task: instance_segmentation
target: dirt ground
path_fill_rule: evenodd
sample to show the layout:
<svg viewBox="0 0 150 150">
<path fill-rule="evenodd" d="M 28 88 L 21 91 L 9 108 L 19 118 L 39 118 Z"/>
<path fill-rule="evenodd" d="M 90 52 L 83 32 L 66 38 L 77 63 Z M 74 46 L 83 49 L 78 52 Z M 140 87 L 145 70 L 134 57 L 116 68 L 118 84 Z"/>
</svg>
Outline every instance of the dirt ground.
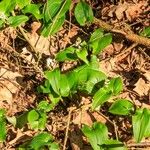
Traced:
<svg viewBox="0 0 150 150">
<path fill-rule="evenodd" d="M 39 55 L 35 56 L 31 51 L 30 45 L 25 40 L 18 29 L 10 27 L 0 30 L 0 108 L 5 108 L 8 116 L 17 116 L 26 111 L 35 107 L 39 100 L 45 98 L 45 96 L 38 93 L 36 88 L 43 82 L 43 71 L 59 66 L 55 59 L 57 52 L 73 44 L 77 44 L 78 39 L 86 40 L 90 35 L 98 26 L 94 24 L 88 26 L 80 27 L 74 20 L 73 14 L 69 21 L 66 20 L 65 23 L 59 32 L 54 36 L 47 38 L 42 37 L 38 33 L 38 31 L 40 24 L 34 21 L 24 27 L 31 43 L 34 45 Z M 88 105 L 91 101 L 90 97 L 80 95 L 79 102 L 74 100 L 61 102 L 59 104 L 55 109 L 48 114 L 48 121 L 46 127 L 46 131 L 49 131 L 55 138 L 63 148 L 67 128 L 69 125 L 69 131 L 67 141 L 66 150 L 88 150 L 92 149 L 80 130 L 83 123 L 91 126 L 93 122 L 97 121 L 108 124 L 110 136 L 115 138 L 116 136 L 127 145 L 129 149 L 138 149 L 138 145 L 133 146 L 135 142 L 132 135 L 131 126 L 131 120 L 128 118 L 124 118 L 111 115 L 106 111 L 108 107 L 106 104 L 101 109 L 100 113 L 94 112 L 90 112 Z M 104 49 L 103 53 L 99 55 L 100 63 L 100 68 L 110 77 L 121 76 L 124 84 L 124 90 L 118 97 L 132 100 L 135 105 L 144 108 L 150 108 L 150 47 L 133 42 L 121 36 L 120 34 L 113 32 L 113 43 Z M 138 34 L 146 27 L 150 26 L 150 2 L 147 0 L 137 1 L 139 0 L 105 0 L 87 0 L 93 9 L 96 17 L 101 19 L 107 23 L 112 25 L 120 30 L 124 30 Z M 36 131 L 24 128 L 25 129 L 15 129 L 12 124 L 8 124 L 7 129 L 8 134 L 6 142 L 0 145 L 2 150 L 13 150 L 25 141 L 35 135 Z M 62 70 L 66 70 L 73 65 L 67 62 L 61 65 Z M 144 139 L 141 143 L 150 143 L 150 139 Z M 82 108 L 78 107 L 78 103 L 79 103 L 88 107 Z M 142 149 L 150 149 L 150 147 L 143 145 Z"/>
</svg>

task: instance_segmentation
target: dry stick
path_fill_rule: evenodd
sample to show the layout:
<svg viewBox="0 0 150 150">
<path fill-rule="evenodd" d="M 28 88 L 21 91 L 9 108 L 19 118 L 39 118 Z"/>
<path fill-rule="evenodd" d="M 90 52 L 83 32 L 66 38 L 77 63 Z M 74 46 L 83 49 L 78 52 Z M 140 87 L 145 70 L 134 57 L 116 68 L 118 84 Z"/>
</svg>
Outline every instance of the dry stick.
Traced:
<svg viewBox="0 0 150 150">
<path fill-rule="evenodd" d="M 64 142 L 63 146 L 63 150 L 66 150 L 66 146 L 68 138 L 69 127 L 71 118 L 71 114 L 73 110 L 72 108 L 71 110 L 69 110 L 68 118 L 67 125 L 66 129 Z"/>
<path fill-rule="evenodd" d="M 128 149 L 129 148 L 134 147 L 150 147 L 150 142 L 143 142 L 139 143 L 127 144 Z"/>
<path fill-rule="evenodd" d="M 115 32 L 123 35 L 124 37 L 125 35 L 125 38 L 136 43 L 147 46 L 148 47 L 150 47 L 150 39 L 146 38 L 147 37 L 140 36 L 136 34 L 128 32 L 127 34 L 125 31 L 124 31 L 116 29 L 115 28 L 114 26 L 107 23 L 99 19 L 95 18 L 94 19 L 94 23 L 98 25 L 102 28 L 107 31 Z"/>
</svg>

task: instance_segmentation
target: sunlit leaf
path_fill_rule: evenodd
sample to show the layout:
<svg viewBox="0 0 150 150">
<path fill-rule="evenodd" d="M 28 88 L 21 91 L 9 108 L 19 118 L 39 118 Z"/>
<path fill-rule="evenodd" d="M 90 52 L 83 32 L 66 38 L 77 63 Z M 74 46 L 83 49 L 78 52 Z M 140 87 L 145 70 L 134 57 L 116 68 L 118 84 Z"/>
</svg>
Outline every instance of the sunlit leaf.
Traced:
<svg viewBox="0 0 150 150">
<path fill-rule="evenodd" d="M 29 4 L 31 5 L 27 5 L 22 11 L 24 14 L 28 13 L 33 15 L 35 18 L 40 19 L 43 17 L 41 13 L 40 12 L 39 7 L 40 9 L 40 5 L 34 4 Z"/>
<path fill-rule="evenodd" d="M 60 92 L 59 89 L 60 91 L 60 70 L 58 69 L 56 69 L 52 71 L 46 71 L 45 74 L 46 77 L 50 83 L 55 93 L 56 92 L 59 96 Z"/>
<path fill-rule="evenodd" d="M 96 122 L 95 122 L 92 127 L 90 127 L 86 125 L 83 126 L 82 131 L 87 138 L 91 145 L 94 150 L 104 150 L 99 146 L 105 143 L 104 142 L 108 139 L 108 131 L 107 127 L 103 124 Z"/>
<path fill-rule="evenodd" d="M 70 48 L 67 48 L 57 53 L 56 58 L 57 61 L 61 62 L 69 60 L 76 60 L 77 58 L 76 54 L 75 53 L 76 48 L 72 47 L 68 47 Z"/>
<path fill-rule="evenodd" d="M 136 110 L 136 112 L 134 116 L 132 116 L 132 120 L 133 130 L 134 137 L 136 141 L 137 142 L 139 143 L 146 134 L 146 131 L 149 130 L 148 127 L 150 119 L 150 115 L 149 110 L 148 111 L 145 107 L 144 109 L 140 109 Z"/>
<path fill-rule="evenodd" d="M 74 13 L 75 15 L 75 17 L 78 22 L 81 26 L 83 26 L 88 22 L 92 22 L 94 18 L 93 16 L 93 12 L 91 7 L 85 2 L 83 1 L 81 1 L 76 5 Z"/>
<path fill-rule="evenodd" d="M 6 127 L 6 122 L 5 113 L 4 109 L 0 109 L 0 142 L 1 142 L 5 141 L 6 137 L 6 132 L 7 134 Z"/>
<path fill-rule="evenodd" d="M 26 20 L 27 22 L 29 18 L 27 16 L 23 15 L 20 15 L 16 16 L 12 16 L 8 18 L 8 23 L 11 25 L 9 26 L 16 27 L 26 22 Z"/>
<path fill-rule="evenodd" d="M 110 89 L 106 87 L 103 87 L 99 89 L 95 94 L 93 98 L 92 104 L 92 108 L 93 110 L 97 108 L 99 106 L 100 106 L 105 102 L 111 97 L 112 93 Z"/>
<path fill-rule="evenodd" d="M 134 109 L 134 107 L 132 103 L 128 100 L 124 99 L 117 99 L 119 100 L 115 100 L 115 101 L 111 106 L 109 109 L 109 112 L 113 114 L 120 115 L 127 115 L 131 113 Z"/>
</svg>

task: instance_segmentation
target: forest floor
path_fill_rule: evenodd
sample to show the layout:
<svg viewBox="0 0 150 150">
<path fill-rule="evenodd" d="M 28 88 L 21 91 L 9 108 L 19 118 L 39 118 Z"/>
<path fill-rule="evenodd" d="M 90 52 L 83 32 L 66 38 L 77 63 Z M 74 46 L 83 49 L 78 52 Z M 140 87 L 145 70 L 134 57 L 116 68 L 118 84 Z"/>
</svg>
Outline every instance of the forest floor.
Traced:
<svg viewBox="0 0 150 150">
<path fill-rule="evenodd" d="M 6 111 L 6 115 L 10 117 L 19 115 L 35 107 L 40 99 L 45 98 L 44 95 L 37 92 L 37 87 L 42 83 L 44 79 L 40 73 L 50 68 L 54 68 L 58 65 L 54 58 L 58 51 L 66 48 L 67 46 L 75 44 L 90 37 L 90 33 L 94 31 L 98 26 L 94 24 L 82 27 L 77 24 L 74 20 L 73 14 L 70 14 L 72 17 L 65 21 L 65 23 L 58 33 L 54 36 L 47 38 L 40 36 L 37 31 L 39 28 L 40 24 L 35 21 L 25 25 L 24 28 L 32 44 L 33 44 L 40 55 L 39 60 L 34 59 L 30 49 L 31 49 L 29 44 L 23 37 L 17 28 L 8 27 L 0 31 L 0 108 L 4 108 Z M 50 132 L 55 138 L 55 139 L 63 148 L 65 138 L 67 139 L 66 150 L 88 150 L 92 149 L 85 139 L 80 129 L 82 124 L 86 124 L 90 126 L 96 121 L 106 123 L 109 128 L 109 133 L 111 137 L 115 137 L 117 135 L 121 141 L 128 145 L 128 149 L 150 149 L 150 147 L 143 145 L 145 147 L 137 147 L 140 145 L 136 145 L 132 135 L 131 126 L 131 120 L 126 117 L 124 118 L 112 115 L 106 111 L 107 105 L 102 106 L 100 113 L 89 111 L 89 108 L 80 108 L 78 103 L 84 105 L 88 105 L 90 102 L 90 98 L 80 94 L 80 101 L 75 100 L 60 102 L 58 106 L 48 114 L 48 120 L 46 126 L 46 131 Z M 118 33 L 113 32 L 113 42 L 103 50 L 103 52 L 99 55 L 100 63 L 100 68 L 110 77 L 121 76 L 124 85 L 124 89 L 118 97 L 132 100 L 134 104 L 138 107 L 146 108 L 150 109 L 150 47 L 132 41 L 122 36 Z M 138 34 L 146 27 L 150 26 L 150 3 L 146 0 L 139 1 L 137 0 L 128 0 L 124 1 L 118 0 L 114 1 L 110 0 L 105 1 L 101 0 L 87 0 L 93 9 L 96 17 L 120 30 L 133 33 Z M 25 128 L 21 129 L 16 128 L 11 124 L 7 124 L 7 137 L 6 142 L 0 145 L 2 150 L 12 150 L 16 148 L 25 141 L 35 135 L 37 131 Z M 69 63 L 60 64 L 66 70 L 72 65 Z M 141 143 L 150 143 L 150 139 L 146 138 Z M 69 132 L 67 137 L 66 136 L 67 131 Z"/>
</svg>

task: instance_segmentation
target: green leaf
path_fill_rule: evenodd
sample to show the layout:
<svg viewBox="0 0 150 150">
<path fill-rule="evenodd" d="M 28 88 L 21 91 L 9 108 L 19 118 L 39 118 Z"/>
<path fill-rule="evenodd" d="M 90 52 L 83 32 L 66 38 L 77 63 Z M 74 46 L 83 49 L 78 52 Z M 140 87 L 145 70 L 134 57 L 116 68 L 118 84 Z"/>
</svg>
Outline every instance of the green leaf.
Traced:
<svg viewBox="0 0 150 150">
<path fill-rule="evenodd" d="M 75 53 L 76 48 L 72 47 L 68 47 L 70 48 L 67 48 L 62 51 L 58 52 L 55 59 L 60 62 L 66 61 L 69 60 L 76 60 L 77 58 L 76 54 Z"/>
<path fill-rule="evenodd" d="M 5 141 L 6 137 L 6 132 L 7 134 L 6 127 L 6 123 L 5 114 L 5 110 L 4 109 L 0 109 L 0 142 L 1 142 Z"/>
<path fill-rule="evenodd" d="M 24 112 L 24 113 L 17 117 L 16 119 L 17 123 L 16 121 L 16 127 L 21 129 L 21 127 L 22 129 L 24 125 L 27 124 L 28 120 L 27 117 L 28 119 L 28 112 Z"/>
<path fill-rule="evenodd" d="M 91 129 L 89 126 L 85 125 L 83 126 L 82 131 L 87 138 L 91 145 L 94 150 L 104 150 L 99 146 L 105 143 L 104 142 L 108 139 L 108 131 L 107 127 L 103 124 L 101 123 L 95 122 L 92 127 Z"/>
<path fill-rule="evenodd" d="M 91 35 L 89 43 L 92 43 L 93 44 L 93 47 L 97 47 L 98 46 L 98 42 L 104 36 L 104 31 L 102 29 L 97 29 L 92 33 L 92 35 Z M 94 45 L 95 44 L 95 45 Z"/>
<path fill-rule="evenodd" d="M 107 77 L 103 72 L 96 70 L 90 69 L 88 73 L 89 73 L 88 80 L 86 83 L 86 88 L 85 89 L 89 92 L 87 93 L 91 93 L 95 85 L 100 82 L 106 79 Z"/>
<path fill-rule="evenodd" d="M 60 77 L 60 86 L 61 84 L 60 88 L 60 92 L 61 96 L 66 97 L 69 95 L 70 89 L 68 80 L 66 75 L 64 74 L 63 73 Z"/>
<path fill-rule="evenodd" d="M 123 89 L 123 83 L 121 78 L 119 77 L 115 78 L 114 78 L 110 80 L 109 88 L 112 90 L 113 95 L 116 95 L 120 93 Z"/>
<path fill-rule="evenodd" d="M 43 110 L 44 112 L 48 112 L 52 110 L 51 106 L 48 102 L 43 100 L 43 101 L 40 102 L 37 107 L 39 110 Z"/>
<path fill-rule="evenodd" d="M 109 99 L 112 95 L 112 94 L 111 90 L 107 87 L 103 87 L 99 89 L 95 94 L 93 98 L 92 104 L 92 108 L 93 110 L 97 108 L 99 106 L 100 106 Z"/>
<path fill-rule="evenodd" d="M 12 27 L 16 27 L 26 22 L 26 20 L 27 22 L 29 18 L 27 16 L 23 15 L 20 15 L 16 16 L 12 16 L 8 18 L 8 22 Z"/>
<path fill-rule="evenodd" d="M 53 139 L 52 135 L 45 132 L 44 132 L 42 133 L 41 133 L 35 136 L 32 140 L 30 144 L 31 149 L 38 150 L 42 148 L 47 145 L 53 141 Z"/>
<path fill-rule="evenodd" d="M 150 37 L 150 27 L 146 27 L 140 34 L 142 36 Z"/>
<path fill-rule="evenodd" d="M 13 0 L 2 0 L 0 3 L 0 14 L 2 14 L 9 15 L 11 11 L 15 8 L 16 2 Z"/>
<path fill-rule="evenodd" d="M 0 27 L 1 29 L 4 25 L 4 21 L 0 19 Z"/>
<path fill-rule="evenodd" d="M 91 8 L 86 2 L 81 1 L 76 5 L 74 15 L 75 13 L 75 17 L 78 23 L 82 26 L 83 26 L 88 22 L 93 22 L 94 16 L 93 17 L 93 12 Z"/>
<path fill-rule="evenodd" d="M 52 91 L 50 90 L 51 86 L 49 80 L 45 80 L 45 81 L 44 85 L 41 85 L 37 87 L 37 91 L 40 93 L 50 93 Z"/>
<path fill-rule="evenodd" d="M 54 23 L 50 23 L 44 26 L 44 27 L 41 33 L 44 37 L 49 37 L 47 36 L 52 35 L 56 33 L 60 28 L 63 24 L 65 20 L 65 16 L 60 17 L 62 18 L 57 19 Z"/>
<path fill-rule="evenodd" d="M 109 112 L 113 114 L 120 115 L 127 115 L 131 113 L 134 109 L 134 107 L 132 103 L 133 102 L 128 101 L 130 100 L 122 99 L 118 99 L 120 100 L 117 100 L 113 103 L 109 109 Z"/>
<path fill-rule="evenodd" d="M 59 150 L 59 146 L 58 143 L 54 142 L 50 144 L 49 145 L 49 149 L 52 150 Z"/>
<path fill-rule="evenodd" d="M 149 121 L 147 126 L 147 130 L 145 132 L 144 136 L 146 137 L 150 137 L 150 129 L 149 131 L 150 127 L 150 110 L 147 109 L 147 112 Z"/>
<path fill-rule="evenodd" d="M 89 63 L 87 59 L 88 53 L 86 48 L 81 49 L 79 50 L 80 49 L 76 50 L 76 53 L 78 57 L 79 58 L 87 64 L 89 64 Z"/>
<path fill-rule="evenodd" d="M 59 92 L 60 88 L 60 70 L 58 69 L 56 69 L 52 71 L 46 71 L 45 74 L 46 77 L 49 81 L 53 89 L 56 94 L 60 95 L 60 90 Z"/>
<path fill-rule="evenodd" d="M 41 19 L 43 17 L 41 13 L 40 12 L 39 7 L 40 9 L 40 5 L 34 4 L 29 4 L 31 5 L 27 5 L 22 11 L 24 14 L 29 13 L 35 16 L 36 19 Z"/>
<path fill-rule="evenodd" d="M 109 140 L 105 141 L 106 142 L 102 145 L 100 146 L 105 150 L 105 149 L 108 150 L 126 150 L 128 149 L 124 147 L 124 144 L 119 141 L 115 140 Z"/>
<path fill-rule="evenodd" d="M 49 22 L 51 19 L 51 22 L 53 18 L 56 14 L 60 8 L 62 3 L 62 0 L 54 0 L 56 1 L 52 0 L 47 0 L 47 3 L 45 4 L 44 15 L 44 20 L 45 22 Z"/>
<path fill-rule="evenodd" d="M 35 110 L 31 110 L 28 114 L 28 119 L 29 123 L 34 122 L 36 119 L 37 121 L 39 117 L 39 113 Z"/>
<path fill-rule="evenodd" d="M 136 141 L 137 142 L 139 143 L 146 134 L 146 131 L 150 129 L 148 129 L 149 125 L 148 127 L 149 123 L 150 117 L 149 109 L 148 111 L 145 107 L 144 109 L 138 109 L 135 114 L 132 118 L 133 131 L 134 137 Z"/>
<path fill-rule="evenodd" d="M 38 121 L 38 129 L 40 130 L 44 130 L 46 126 L 47 118 L 47 114 L 43 111 L 38 111 L 40 115 L 40 117 Z"/>
<path fill-rule="evenodd" d="M 60 1 L 61 0 L 54 2 L 51 0 L 49 0 L 47 6 L 45 10 L 47 12 L 43 13 L 45 14 L 45 21 L 43 29 L 41 34 L 46 37 L 50 35 L 55 34 L 60 28 L 64 22 L 65 20 L 65 14 L 69 9 L 71 4 L 71 0 L 67 0 L 61 1 L 61 8 L 60 5 Z"/>
<path fill-rule="evenodd" d="M 31 0 L 16 0 L 16 2 L 20 8 L 21 9 L 26 6 L 30 4 L 31 2 Z"/>
<path fill-rule="evenodd" d="M 100 39 L 95 41 L 90 44 L 90 45 L 93 49 L 93 54 L 97 54 L 96 55 L 100 53 L 104 48 L 110 44 L 111 44 L 112 40 L 112 34 L 108 33 L 109 34 L 106 34 L 101 38 Z"/>
<path fill-rule="evenodd" d="M 70 90 L 70 94 L 71 92 L 74 93 L 77 91 L 78 77 L 76 72 L 75 71 L 71 71 L 65 75 L 67 76 L 67 77 Z"/>
</svg>

